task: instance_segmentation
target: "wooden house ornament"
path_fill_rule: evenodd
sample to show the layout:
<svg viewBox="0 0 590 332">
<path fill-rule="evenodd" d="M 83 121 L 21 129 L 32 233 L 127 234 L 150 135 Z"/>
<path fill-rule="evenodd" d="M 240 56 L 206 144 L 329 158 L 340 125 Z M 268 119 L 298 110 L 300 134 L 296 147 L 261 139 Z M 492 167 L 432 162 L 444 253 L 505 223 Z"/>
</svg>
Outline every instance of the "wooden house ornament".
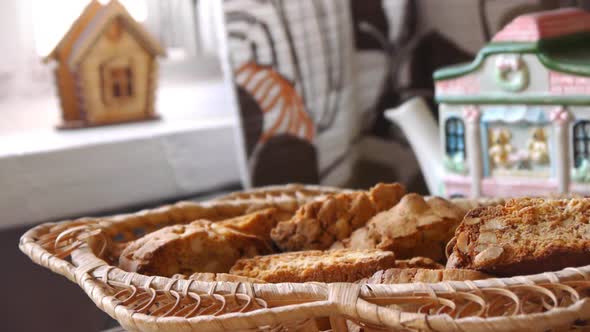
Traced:
<svg viewBox="0 0 590 332">
<path fill-rule="evenodd" d="M 62 111 L 62 123 L 60 128 L 75 128 L 104 125 L 125 122 L 158 119 L 154 106 L 158 67 L 157 56 L 165 56 L 165 52 L 156 39 L 151 36 L 141 24 L 134 20 L 127 10 L 116 0 L 112 0 L 103 6 L 98 0 L 93 0 L 87 6 L 65 35 L 44 61 L 56 60 L 57 64 L 55 71 L 56 83 Z"/>
</svg>

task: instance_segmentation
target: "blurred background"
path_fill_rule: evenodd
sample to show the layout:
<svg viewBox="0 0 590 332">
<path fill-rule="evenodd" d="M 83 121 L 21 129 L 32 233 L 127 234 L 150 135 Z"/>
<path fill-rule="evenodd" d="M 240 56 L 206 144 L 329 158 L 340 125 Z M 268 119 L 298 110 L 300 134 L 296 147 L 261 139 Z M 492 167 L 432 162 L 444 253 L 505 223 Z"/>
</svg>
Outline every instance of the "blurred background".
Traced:
<svg viewBox="0 0 590 332">
<path fill-rule="evenodd" d="M 416 160 L 401 131 L 383 118 L 383 112 L 414 96 L 427 97 L 435 114 L 432 74 L 436 68 L 471 60 L 492 35 L 515 17 L 524 13 L 569 6 L 590 9 L 590 1 L 526 0 L 300 0 L 118 0 L 137 21 L 165 48 L 166 57 L 160 59 L 155 108 L 160 120 L 67 130 L 56 129 L 63 121 L 54 72 L 58 63 L 42 61 L 58 44 L 90 1 L 80 0 L 3 0 L 0 4 L 0 38 L 4 45 L 0 58 L 0 145 L 0 240 L 2 260 L 6 264 L 1 283 L 6 298 L 0 311 L 5 331 L 101 331 L 116 326 L 74 284 L 31 263 L 17 249 L 18 238 L 27 229 L 39 223 L 89 215 L 101 215 L 129 211 L 183 199 L 201 199 L 229 191 L 270 184 L 300 182 L 365 189 L 379 181 L 400 181 L 411 191 L 428 194 Z M 110 1 L 97 1 L 105 7 Z"/>
</svg>

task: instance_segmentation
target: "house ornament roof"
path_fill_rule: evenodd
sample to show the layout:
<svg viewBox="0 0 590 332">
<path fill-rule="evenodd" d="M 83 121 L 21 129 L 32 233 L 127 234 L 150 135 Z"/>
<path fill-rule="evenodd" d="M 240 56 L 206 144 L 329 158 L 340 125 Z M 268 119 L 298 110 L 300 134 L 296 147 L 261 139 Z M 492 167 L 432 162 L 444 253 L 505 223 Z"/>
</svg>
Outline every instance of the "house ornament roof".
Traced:
<svg viewBox="0 0 590 332">
<path fill-rule="evenodd" d="M 98 0 L 92 0 L 73 24 L 68 31 L 52 51 L 45 57 L 44 61 L 48 61 L 52 59 L 60 59 L 59 54 L 63 52 L 68 65 L 72 68 L 76 66 L 82 61 L 89 50 L 94 43 L 114 19 L 119 19 L 122 23 L 147 51 L 156 56 L 165 56 L 165 51 L 156 39 L 152 37 L 144 27 L 133 18 L 122 4 L 117 0 L 112 0 L 103 6 Z"/>
<path fill-rule="evenodd" d="M 570 8 L 543 12 L 520 16 L 515 19 L 495 35 L 491 42 L 481 49 L 473 62 L 455 65 L 437 70 L 433 76 L 435 80 L 445 80 L 466 75 L 478 69 L 487 57 L 494 54 L 508 53 L 525 54 L 535 54 L 545 67 L 554 71 L 581 76 L 590 76 L 590 30 L 590 13 L 582 10 Z"/>
</svg>

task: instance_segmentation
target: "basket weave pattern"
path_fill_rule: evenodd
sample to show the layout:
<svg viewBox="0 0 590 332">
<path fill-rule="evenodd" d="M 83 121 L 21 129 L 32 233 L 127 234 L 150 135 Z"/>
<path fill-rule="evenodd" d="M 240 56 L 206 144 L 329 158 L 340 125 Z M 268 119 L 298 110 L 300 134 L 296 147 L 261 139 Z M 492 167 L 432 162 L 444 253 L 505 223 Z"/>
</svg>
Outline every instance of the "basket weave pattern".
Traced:
<svg viewBox="0 0 590 332">
<path fill-rule="evenodd" d="M 240 282 L 202 281 L 179 276 L 169 278 L 126 272 L 114 266 L 121 244 L 149 232 L 171 224 L 186 223 L 199 218 L 221 219 L 272 206 L 293 211 L 302 204 L 337 190 L 332 188 L 287 186 L 234 194 L 206 203 L 181 203 L 136 213 L 105 218 L 90 218 L 39 225 L 21 237 L 20 249 L 34 261 L 62 275 L 81 286 L 98 307 L 120 322 L 123 327 L 131 331 L 283 331 L 287 330 L 316 331 L 324 330 L 343 331 L 369 331 L 384 330 L 407 331 L 556 331 L 586 330 L 590 317 L 590 266 L 576 268 L 530 276 L 459 282 L 452 281 L 433 284 L 364 285 L 348 283 L 311 283 L 255 284 Z"/>
</svg>

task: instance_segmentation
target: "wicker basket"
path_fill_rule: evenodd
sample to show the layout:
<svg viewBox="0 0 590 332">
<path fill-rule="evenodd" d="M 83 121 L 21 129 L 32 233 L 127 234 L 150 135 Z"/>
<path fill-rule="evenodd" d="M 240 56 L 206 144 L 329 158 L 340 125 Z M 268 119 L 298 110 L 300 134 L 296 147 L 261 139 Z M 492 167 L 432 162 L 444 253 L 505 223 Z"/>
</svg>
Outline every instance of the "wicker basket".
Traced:
<svg viewBox="0 0 590 332">
<path fill-rule="evenodd" d="M 102 218 L 89 218 L 40 225 L 22 235 L 19 248 L 34 261 L 80 285 L 97 306 L 118 321 L 126 329 L 132 331 L 321 331 L 325 330 L 340 331 L 552 331 L 586 330 L 590 317 L 590 266 L 565 269 L 561 271 L 521 277 L 429 284 L 363 285 L 348 283 L 306 283 L 258 284 L 218 281 L 202 281 L 198 279 L 213 280 L 210 273 L 185 279 L 182 275 L 171 278 L 148 276 L 124 271 L 112 265 L 121 243 L 166 225 L 189 222 L 198 218 L 225 218 L 270 206 L 292 211 L 302 204 L 338 190 L 332 188 L 295 186 L 291 185 L 233 194 L 205 203 L 186 202 L 131 214 Z"/>
</svg>

